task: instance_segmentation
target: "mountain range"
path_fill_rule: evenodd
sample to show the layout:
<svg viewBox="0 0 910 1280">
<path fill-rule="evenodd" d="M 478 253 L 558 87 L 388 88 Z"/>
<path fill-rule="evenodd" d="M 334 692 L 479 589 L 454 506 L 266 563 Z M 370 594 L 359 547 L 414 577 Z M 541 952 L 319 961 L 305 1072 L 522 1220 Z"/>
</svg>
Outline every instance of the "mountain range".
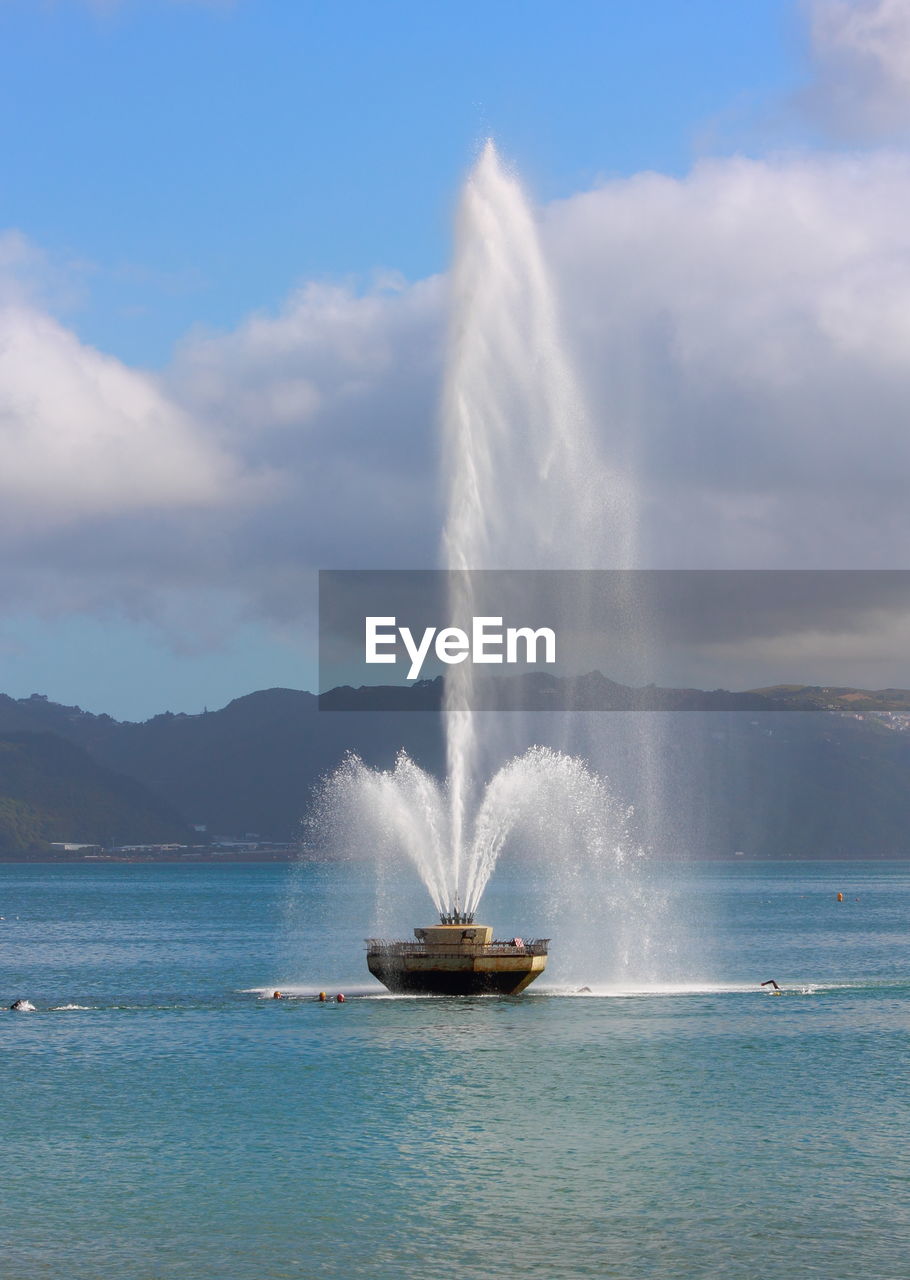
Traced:
<svg viewBox="0 0 910 1280">
<path fill-rule="evenodd" d="M 741 851 L 760 857 L 903 857 L 910 848 L 910 692 L 787 686 L 743 692 L 627 688 L 594 673 L 570 684 L 532 676 L 519 697 L 526 714 L 515 718 L 515 750 L 536 741 L 582 750 L 638 808 L 643 824 L 665 849 L 686 856 L 722 856 Z M 296 841 L 315 787 L 352 750 L 374 767 L 388 768 L 401 748 L 437 776 L 444 770 L 440 680 L 406 687 L 340 688 L 318 696 L 291 689 L 260 690 L 198 715 L 164 713 L 144 722 L 122 722 L 36 695 L 18 700 L 0 694 L 0 853 L 8 857 L 39 856 L 55 840 L 106 844 L 180 842 L 252 834 L 273 841 Z M 643 728 L 653 736 L 648 776 L 661 776 L 659 800 L 642 776 L 641 757 L 628 747 Z M 565 741 L 565 722 L 576 723 L 582 744 Z M 575 717 L 552 714 L 555 705 L 590 711 Z"/>
</svg>

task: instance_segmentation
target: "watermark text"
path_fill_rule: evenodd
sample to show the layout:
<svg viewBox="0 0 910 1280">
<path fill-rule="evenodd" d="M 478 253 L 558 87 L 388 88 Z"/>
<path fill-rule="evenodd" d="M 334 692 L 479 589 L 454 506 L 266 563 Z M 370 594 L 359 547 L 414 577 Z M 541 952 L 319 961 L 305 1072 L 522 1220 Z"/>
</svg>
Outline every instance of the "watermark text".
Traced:
<svg viewBox="0 0 910 1280">
<path fill-rule="evenodd" d="M 408 626 L 398 626 L 396 616 L 366 616 L 365 621 L 365 661 L 369 664 L 395 664 L 399 658 L 399 642 L 410 661 L 407 680 L 418 680 L 431 648 L 439 661 L 450 665 L 469 660 L 476 664 L 552 664 L 556 662 L 556 634 L 552 628 L 511 627 L 503 628 L 503 617 L 483 616 L 473 618 L 470 632 L 456 626 L 426 627 L 418 638 Z"/>
</svg>

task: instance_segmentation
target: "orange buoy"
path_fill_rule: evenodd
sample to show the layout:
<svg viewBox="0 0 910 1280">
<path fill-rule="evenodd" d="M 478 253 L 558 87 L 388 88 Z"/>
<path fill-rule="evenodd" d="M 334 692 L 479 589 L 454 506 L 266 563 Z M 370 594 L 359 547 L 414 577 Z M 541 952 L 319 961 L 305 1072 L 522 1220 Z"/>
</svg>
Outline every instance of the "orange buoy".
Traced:
<svg viewBox="0 0 910 1280">
<path fill-rule="evenodd" d="M 326 1002 L 327 998 L 327 995 L 325 991 L 320 991 L 318 995 L 318 1002 Z"/>
<path fill-rule="evenodd" d="M 839 902 L 843 902 L 844 900 L 844 896 L 842 892 L 838 892 L 837 895 L 837 899 L 835 899 Z"/>
<path fill-rule="evenodd" d="M 281 991 L 275 990 L 272 994 L 272 999 L 281 999 Z"/>
</svg>

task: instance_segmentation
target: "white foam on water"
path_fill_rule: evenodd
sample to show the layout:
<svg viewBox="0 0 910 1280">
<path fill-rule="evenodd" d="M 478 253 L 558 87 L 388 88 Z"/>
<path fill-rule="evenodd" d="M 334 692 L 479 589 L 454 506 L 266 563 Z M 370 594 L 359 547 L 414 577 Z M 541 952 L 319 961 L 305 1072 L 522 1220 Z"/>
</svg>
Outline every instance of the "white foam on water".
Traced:
<svg viewBox="0 0 910 1280">
<path fill-rule="evenodd" d="M 869 984 L 849 982 L 837 983 L 801 983 L 781 984 L 779 992 L 763 988 L 759 984 L 746 982 L 645 983 L 596 983 L 588 987 L 577 988 L 537 985 L 527 994 L 545 996 L 607 998 L 654 998 L 727 995 L 747 995 L 768 997 L 797 996 L 811 996 L 824 993 L 868 989 Z"/>
<path fill-rule="evenodd" d="M 302 999 L 317 999 L 320 992 L 325 991 L 328 1002 L 334 1002 L 336 994 L 343 994 L 346 998 L 372 996 L 385 997 L 390 994 L 376 984 L 357 983 L 351 984 L 342 983 L 324 984 L 320 986 L 299 983 L 281 984 L 277 983 L 269 986 L 242 989 L 237 993 L 255 995 L 262 999 L 273 999 L 273 992 L 280 991 L 281 998 Z"/>
<path fill-rule="evenodd" d="M 620 983 L 597 983 L 579 988 L 541 985 L 535 987 L 534 994 L 571 997 L 618 998 L 696 996 L 757 993 L 754 984 L 741 983 L 685 982 L 679 983 L 624 982 Z"/>
<path fill-rule="evenodd" d="M 522 999 L 556 998 L 627 999 L 674 998 L 724 996 L 748 996 L 771 997 L 775 993 L 757 983 L 732 981 L 728 982 L 695 981 L 671 982 L 628 981 L 607 983 L 597 982 L 580 986 L 537 982 L 520 995 Z M 241 989 L 238 994 L 253 995 L 261 999 L 272 999 L 274 990 L 280 991 L 283 999 L 317 1000 L 320 991 L 326 991 L 327 1003 L 335 1003 L 336 993 L 344 994 L 346 998 L 412 1000 L 448 998 L 505 998 L 498 995 L 462 997 L 445 997 L 412 993 L 391 993 L 374 984 L 358 983 L 349 984 L 341 983 L 318 986 L 310 984 L 290 983 Z M 849 982 L 797 982 L 781 985 L 779 998 L 791 996 L 812 996 L 826 993 L 865 990 L 888 983 Z M 77 1008 L 81 1006 L 63 1006 L 67 1008 Z"/>
</svg>

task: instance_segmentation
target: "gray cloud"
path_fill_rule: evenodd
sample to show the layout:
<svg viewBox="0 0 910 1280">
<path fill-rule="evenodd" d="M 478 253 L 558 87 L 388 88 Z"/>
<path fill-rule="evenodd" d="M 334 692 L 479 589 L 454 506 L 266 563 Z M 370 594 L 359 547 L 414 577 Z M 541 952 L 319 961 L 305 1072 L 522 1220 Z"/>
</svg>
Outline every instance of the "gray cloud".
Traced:
<svg viewBox="0 0 910 1280">
<path fill-rule="evenodd" d="M 812 112 L 838 135 L 854 140 L 887 137 L 906 137 L 910 132 L 910 9 L 905 0 L 812 0 L 809 6 L 811 49 L 817 78 L 803 99 Z"/>
</svg>

